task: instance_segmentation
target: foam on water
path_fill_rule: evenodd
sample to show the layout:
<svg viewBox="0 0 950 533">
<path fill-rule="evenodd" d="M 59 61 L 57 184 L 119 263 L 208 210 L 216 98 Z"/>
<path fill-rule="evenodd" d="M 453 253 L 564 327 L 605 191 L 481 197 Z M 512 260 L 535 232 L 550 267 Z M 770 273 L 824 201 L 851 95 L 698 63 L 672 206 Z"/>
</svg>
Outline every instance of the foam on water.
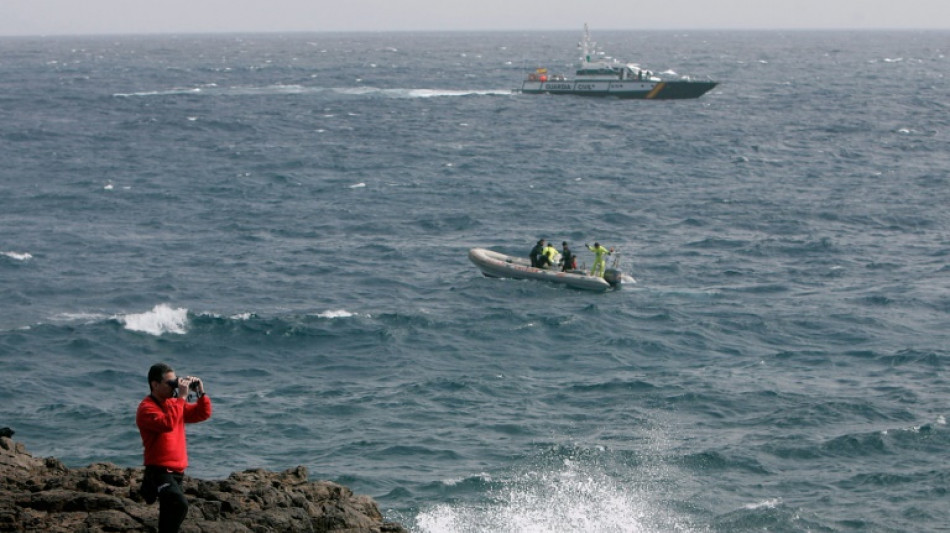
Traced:
<svg viewBox="0 0 950 533">
<path fill-rule="evenodd" d="M 89 312 L 65 312 L 63 313 L 58 313 L 52 317 L 53 322 L 64 322 L 68 323 L 77 322 L 87 324 L 92 324 L 109 318 L 109 316 L 101 313 Z"/>
</svg>

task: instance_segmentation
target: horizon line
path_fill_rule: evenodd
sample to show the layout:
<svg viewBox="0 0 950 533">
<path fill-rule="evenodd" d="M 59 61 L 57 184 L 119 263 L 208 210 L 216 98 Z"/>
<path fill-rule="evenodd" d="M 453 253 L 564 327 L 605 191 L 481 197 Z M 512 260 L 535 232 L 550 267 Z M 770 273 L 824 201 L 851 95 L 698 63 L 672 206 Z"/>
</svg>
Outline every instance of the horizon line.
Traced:
<svg viewBox="0 0 950 533">
<path fill-rule="evenodd" d="M 172 36 L 224 36 L 231 35 L 350 34 L 405 34 L 409 33 L 428 34 L 467 33 L 530 33 L 553 32 L 577 32 L 577 28 L 547 28 L 540 29 L 395 29 L 373 30 L 369 29 L 323 30 L 188 30 L 179 31 L 161 30 L 138 32 L 47 33 L 0 34 L 0 38 L 50 38 L 71 37 L 76 38 L 99 37 L 149 37 Z M 692 27 L 648 28 L 597 27 L 597 32 L 786 32 L 879 32 L 896 31 L 919 32 L 948 32 L 950 28 L 930 27 L 727 27 L 718 28 Z"/>
</svg>

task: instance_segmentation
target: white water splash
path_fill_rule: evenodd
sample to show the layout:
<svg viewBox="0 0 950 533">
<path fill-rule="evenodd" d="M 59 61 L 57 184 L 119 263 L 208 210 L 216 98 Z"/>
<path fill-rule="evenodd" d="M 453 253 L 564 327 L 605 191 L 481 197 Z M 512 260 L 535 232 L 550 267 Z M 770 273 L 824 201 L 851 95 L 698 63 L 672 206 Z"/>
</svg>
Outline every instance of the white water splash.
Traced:
<svg viewBox="0 0 950 533">
<path fill-rule="evenodd" d="M 116 317 L 117 320 L 124 324 L 126 329 L 158 336 L 166 333 L 183 334 L 187 333 L 188 310 L 184 308 L 173 309 L 168 304 L 158 304 L 150 311 L 139 314 L 130 314 Z"/>
<path fill-rule="evenodd" d="M 648 533 L 674 531 L 693 531 L 691 526 L 651 501 L 651 495 L 611 477 L 596 467 L 583 466 L 566 459 L 562 469 L 552 472 L 530 472 L 510 481 L 492 497 L 493 503 L 477 506 L 439 505 L 419 513 L 416 518 L 419 531 L 426 533 L 557 533 L 561 532 L 618 533 Z"/>
</svg>

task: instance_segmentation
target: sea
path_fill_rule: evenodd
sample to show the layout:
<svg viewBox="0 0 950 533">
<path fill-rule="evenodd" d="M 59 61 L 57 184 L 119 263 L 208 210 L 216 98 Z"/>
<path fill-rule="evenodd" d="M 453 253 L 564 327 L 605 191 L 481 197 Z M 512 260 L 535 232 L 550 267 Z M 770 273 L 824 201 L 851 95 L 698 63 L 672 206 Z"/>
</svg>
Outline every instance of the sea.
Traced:
<svg viewBox="0 0 950 533">
<path fill-rule="evenodd" d="M 0 419 L 35 457 L 56 456 L 73 469 L 100 461 L 136 468 L 143 456 L 133 412 L 148 392 L 146 370 L 157 361 L 204 380 L 215 409 L 211 420 L 188 427 L 189 475 L 210 480 L 255 467 L 278 471 L 304 465 L 313 480 L 332 480 L 377 500 L 384 517 L 417 533 L 600 532 L 950 532 L 950 375 L 950 31 L 596 31 L 602 53 L 658 72 L 721 83 L 698 100 L 656 101 L 518 94 L 522 78 L 537 67 L 572 75 L 579 31 L 154 35 L 0 38 Z M 597 294 L 539 281 L 485 278 L 466 256 L 473 246 L 524 257 L 540 238 L 571 245 L 589 269 L 594 241 L 616 250 L 610 259 L 637 282 Z"/>
</svg>

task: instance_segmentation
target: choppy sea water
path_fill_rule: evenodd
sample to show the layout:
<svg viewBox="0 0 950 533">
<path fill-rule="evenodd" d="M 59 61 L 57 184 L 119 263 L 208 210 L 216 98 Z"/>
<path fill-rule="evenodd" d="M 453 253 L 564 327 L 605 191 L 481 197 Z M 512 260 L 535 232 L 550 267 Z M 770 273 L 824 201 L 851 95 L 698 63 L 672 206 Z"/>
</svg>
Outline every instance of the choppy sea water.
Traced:
<svg viewBox="0 0 950 533">
<path fill-rule="evenodd" d="M 0 397 L 0 419 L 37 456 L 56 455 L 75 468 L 100 460 L 133 467 L 142 461 L 133 410 L 147 391 L 145 372 L 157 360 L 204 379 L 216 407 L 212 420 L 189 428 L 190 475 L 214 479 L 244 468 L 308 466 L 313 478 L 338 481 L 377 499 L 386 516 L 418 532 L 931 531 L 947 528 L 949 382 L 946 373 L 950 300 L 948 32 L 598 32 L 593 37 L 610 53 L 650 68 L 723 83 L 698 101 L 645 102 L 511 94 L 528 68 L 570 72 L 579 33 L 325 34 L 0 39 Z M 539 237 L 581 245 L 596 240 L 616 248 L 637 285 L 601 295 L 535 282 L 483 278 L 465 256 L 473 245 L 522 255 Z"/>
</svg>

